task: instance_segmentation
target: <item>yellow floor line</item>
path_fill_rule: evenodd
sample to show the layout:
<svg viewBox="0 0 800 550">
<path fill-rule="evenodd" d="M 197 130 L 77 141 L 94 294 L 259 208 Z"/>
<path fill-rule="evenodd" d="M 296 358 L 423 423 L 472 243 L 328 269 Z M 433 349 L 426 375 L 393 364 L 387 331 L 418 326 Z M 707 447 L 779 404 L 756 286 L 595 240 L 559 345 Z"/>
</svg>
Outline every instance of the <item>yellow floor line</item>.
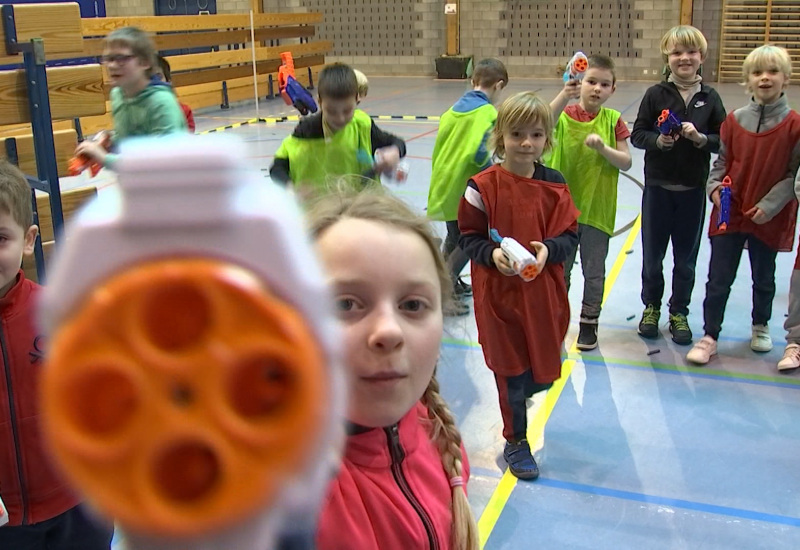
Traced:
<svg viewBox="0 0 800 550">
<path fill-rule="evenodd" d="M 485 508 L 478 522 L 478 526 L 480 538 L 480 549 L 484 548 L 518 480 L 506 469 L 504 474 Z M 575 362 L 573 359 L 566 359 L 562 364 L 562 375 L 547 392 L 544 403 L 537 412 L 533 420 L 529 425 L 527 435 L 528 441 L 537 442 L 543 435 L 545 426 L 568 380 Z M 607 277 L 604 291 L 603 304 L 604 304 L 619 275 L 628 255 L 626 253 L 632 246 L 639 233 L 641 226 L 641 216 L 638 216 Z M 577 353 L 576 340 L 569 347 L 569 354 Z"/>
</svg>

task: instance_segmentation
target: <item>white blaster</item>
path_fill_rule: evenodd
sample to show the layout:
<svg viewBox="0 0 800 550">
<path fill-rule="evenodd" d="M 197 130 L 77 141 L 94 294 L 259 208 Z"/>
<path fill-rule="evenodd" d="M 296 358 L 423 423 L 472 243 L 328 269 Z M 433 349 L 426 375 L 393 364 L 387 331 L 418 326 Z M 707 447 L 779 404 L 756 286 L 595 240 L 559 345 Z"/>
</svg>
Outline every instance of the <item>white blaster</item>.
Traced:
<svg viewBox="0 0 800 550">
<path fill-rule="evenodd" d="M 345 393 L 334 310 L 298 208 L 284 189 L 264 181 L 245 156 L 246 145 L 239 139 L 220 135 L 148 138 L 123 142 L 118 165 L 119 185 L 103 191 L 66 227 L 69 238 L 59 250 L 38 312 L 49 344 L 41 385 L 43 428 L 48 445 L 67 478 L 97 510 L 115 521 L 123 533 L 127 550 L 270 550 L 291 540 L 313 545 L 316 520 L 344 438 L 342 427 Z"/>
<path fill-rule="evenodd" d="M 508 237 L 501 237 L 496 229 L 492 229 L 490 233 L 492 240 L 499 243 L 501 249 L 512 265 L 516 273 L 526 282 L 534 279 L 540 271 L 538 262 L 535 256 L 527 249 L 515 239 Z"/>
</svg>

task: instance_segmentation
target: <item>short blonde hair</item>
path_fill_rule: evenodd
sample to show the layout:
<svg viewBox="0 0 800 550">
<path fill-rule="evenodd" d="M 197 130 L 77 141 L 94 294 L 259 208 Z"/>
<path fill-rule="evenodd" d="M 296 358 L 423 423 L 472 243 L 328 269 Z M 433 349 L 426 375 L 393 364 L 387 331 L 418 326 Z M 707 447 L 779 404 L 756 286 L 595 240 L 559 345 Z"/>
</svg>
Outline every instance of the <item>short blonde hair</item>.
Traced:
<svg viewBox="0 0 800 550">
<path fill-rule="evenodd" d="M 749 85 L 749 76 L 756 70 L 767 70 L 775 67 L 786 75 L 787 82 L 791 77 L 792 71 L 792 65 L 791 58 L 788 52 L 785 48 L 768 44 L 766 44 L 751 51 L 743 62 L 742 69 L 743 82 L 746 87 L 748 92 L 751 92 Z"/>
<path fill-rule="evenodd" d="M 682 46 L 691 48 L 695 48 L 700 51 L 702 59 L 705 59 L 708 48 L 708 44 L 706 39 L 700 30 L 693 26 L 689 25 L 679 25 L 672 28 L 665 33 L 661 40 L 660 47 L 663 59 L 666 64 L 669 54 L 675 46 Z"/>
<path fill-rule="evenodd" d="M 368 93 L 369 87 L 369 82 L 365 74 L 361 71 L 357 69 L 354 69 L 358 85 L 358 95 L 361 100 L 366 97 Z"/>
<path fill-rule="evenodd" d="M 499 108 L 496 122 L 489 139 L 489 145 L 498 159 L 503 160 L 505 156 L 505 146 L 503 140 L 503 133 L 514 128 L 526 125 L 540 123 L 543 127 L 547 138 L 544 151 L 548 151 L 552 148 L 554 125 L 551 107 L 533 92 L 520 92 L 506 99 Z"/>
</svg>

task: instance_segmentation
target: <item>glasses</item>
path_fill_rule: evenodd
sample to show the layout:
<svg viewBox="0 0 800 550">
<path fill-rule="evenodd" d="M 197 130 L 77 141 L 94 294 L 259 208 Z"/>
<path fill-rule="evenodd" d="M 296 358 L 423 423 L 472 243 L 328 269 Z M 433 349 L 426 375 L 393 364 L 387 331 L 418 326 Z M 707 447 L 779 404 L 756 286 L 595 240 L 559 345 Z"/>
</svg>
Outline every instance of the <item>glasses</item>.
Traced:
<svg viewBox="0 0 800 550">
<path fill-rule="evenodd" d="M 101 62 L 107 65 L 113 63 L 124 64 L 137 56 L 130 54 L 114 54 L 112 55 L 103 55 L 101 58 Z"/>
</svg>

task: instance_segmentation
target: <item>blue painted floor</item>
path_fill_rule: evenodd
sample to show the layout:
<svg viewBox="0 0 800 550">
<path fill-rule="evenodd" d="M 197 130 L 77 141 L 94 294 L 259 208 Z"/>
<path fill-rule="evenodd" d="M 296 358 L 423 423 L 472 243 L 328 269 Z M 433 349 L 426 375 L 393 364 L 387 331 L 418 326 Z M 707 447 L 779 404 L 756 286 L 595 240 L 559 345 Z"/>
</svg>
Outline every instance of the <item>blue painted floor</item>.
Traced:
<svg viewBox="0 0 800 550">
<path fill-rule="evenodd" d="M 600 325 L 600 348 L 581 356 L 571 347 L 578 330 L 574 321 L 565 344 L 575 363 L 536 446 L 542 475 L 538 481 L 517 483 L 489 534 L 486 549 L 554 548 L 587 549 L 709 549 L 800 548 L 800 374 L 779 375 L 775 367 L 785 344 L 782 327 L 794 254 L 778 255 L 777 292 L 770 329 L 776 348 L 765 355 L 749 351 L 751 294 L 747 259 L 742 261 L 727 312 L 717 357 L 704 369 L 687 366 L 684 357 L 689 348 L 672 344 L 666 329 L 666 307 L 661 340 L 643 341 L 635 332 L 643 307 L 640 301 L 641 244 L 637 234 L 629 248 L 623 246 L 629 235 L 625 233 L 611 240 L 607 270 L 619 259 L 621 270 L 610 286 Z M 480 517 L 503 475 L 501 423 L 493 377 L 483 361 L 473 316 L 447 320 L 439 373 L 444 394 L 458 418 L 473 469 L 468 491 L 476 517 Z M 386 78 L 372 78 L 370 94 L 361 106 L 372 115 L 440 115 L 466 90 L 463 82 Z M 407 139 L 411 172 L 407 185 L 391 188 L 422 213 L 426 200 L 436 121 L 380 121 L 378 125 Z M 281 140 L 293 130 L 294 122 L 247 125 L 231 130 L 248 141 L 253 162 L 266 171 Z M 647 83 L 621 83 L 607 105 L 623 112 L 623 118 L 632 125 Z M 696 338 L 702 335 L 702 308 L 709 256 L 708 240 L 703 239 L 690 320 Z M 617 228 L 635 219 L 639 212 L 641 192 L 632 180 L 620 178 Z M 255 117 L 251 104 L 223 111 L 196 114 L 199 132 Z M 560 87 L 559 82 L 515 79 L 507 93 L 536 88 L 549 101 Z M 739 85 L 718 86 L 728 111 L 746 102 Z M 261 102 L 260 117 L 292 114 L 280 100 Z M 576 265 L 570 297 L 575 321 L 580 307 L 582 279 Z M 634 163 L 629 176 L 642 181 L 643 152 L 632 148 Z M 105 172 L 92 182 L 103 188 L 114 184 L 113 176 Z M 544 394 L 535 395 L 529 411 L 532 418 L 544 401 Z M 82 176 L 66 183 L 68 187 L 88 182 Z M 672 271 L 669 258 L 664 271 Z"/>
</svg>

